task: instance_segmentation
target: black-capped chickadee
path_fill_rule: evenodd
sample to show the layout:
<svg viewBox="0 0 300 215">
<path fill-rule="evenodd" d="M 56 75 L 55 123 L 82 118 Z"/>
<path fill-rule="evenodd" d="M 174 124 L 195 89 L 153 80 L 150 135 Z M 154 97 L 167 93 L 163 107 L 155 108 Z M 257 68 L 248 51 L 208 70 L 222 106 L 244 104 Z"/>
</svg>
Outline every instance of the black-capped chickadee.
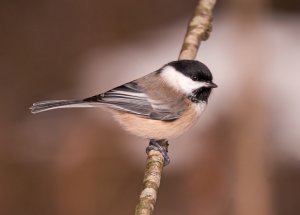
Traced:
<svg viewBox="0 0 300 215">
<path fill-rule="evenodd" d="M 161 140 L 167 140 L 178 136 L 190 128 L 203 112 L 205 108 L 212 89 L 218 86 L 212 82 L 213 77 L 209 69 L 203 63 L 193 60 L 181 60 L 168 63 L 158 70 L 138 79 L 115 88 L 106 92 L 80 100 L 54 100 L 37 102 L 30 108 L 32 113 L 37 113 L 53 109 L 64 108 L 87 107 L 105 107 L 109 110 L 124 129 L 138 136 L 150 139 L 150 149 L 160 150 L 165 158 L 165 162 L 168 163 L 169 159 L 166 153 L 159 144 Z"/>
</svg>

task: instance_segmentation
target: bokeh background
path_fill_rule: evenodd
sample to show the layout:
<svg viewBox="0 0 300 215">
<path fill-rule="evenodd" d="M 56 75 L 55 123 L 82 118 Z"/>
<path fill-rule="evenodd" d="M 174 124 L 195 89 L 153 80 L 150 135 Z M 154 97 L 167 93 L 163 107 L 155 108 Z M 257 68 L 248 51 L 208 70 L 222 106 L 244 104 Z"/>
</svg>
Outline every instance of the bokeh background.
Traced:
<svg viewBox="0 0 300 215">
<path fill-rule="evenodd" d="M 34 101 L 53 99 L 82 98 L 99 93 L 144 75 L 177 58 L 188 22 L 193 13 L 196 0 L 155 0 L 149 1 L 127 0 L 104 1 L 100 0 L 20 1 L 0 0 L 0 15 L 0 120 L 0 215 L 64 215 L 133 214 L 141 188 L 146 156 L 145 151 L 148 142 L 124 132 L 108 113 L 100 109 L 70 109 L 53 111 L 32 115 L 28 109 Z M 211 37 L 201 45 L 197 59 L 209 66 L 219 87 L 212 93 L 207 110 L 198 124 L 190 131 L 176 140 L 171 140 L 170 151 L 171 163 L 164 171 L 155 214 L 255 215 L 300 215 L 300 53 L 300 3 L 296 0 L 225 0 L 218 3 L 215 13 Z"/>
</svg>

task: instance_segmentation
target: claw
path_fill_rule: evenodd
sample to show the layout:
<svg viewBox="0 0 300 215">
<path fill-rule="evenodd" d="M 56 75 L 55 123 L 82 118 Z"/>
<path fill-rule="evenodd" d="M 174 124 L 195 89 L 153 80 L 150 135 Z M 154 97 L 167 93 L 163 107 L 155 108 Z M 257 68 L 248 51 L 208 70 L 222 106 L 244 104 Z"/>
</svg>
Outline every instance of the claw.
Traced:
<svg viewBox="0 0 300 215">
<path fill-rule="evenodd" d="M 151 139 L 149 145 L 146 149 L 146 153 L 148 154 L 151 150 L 155 150 L 160 152 L 164 158 L 164 166 L 166 166 L 170 163 L 170 159 L 167 153 L 168 151 L 168 145 L 169 145 L 167 140 L 157 140 Z"/>
</svg>

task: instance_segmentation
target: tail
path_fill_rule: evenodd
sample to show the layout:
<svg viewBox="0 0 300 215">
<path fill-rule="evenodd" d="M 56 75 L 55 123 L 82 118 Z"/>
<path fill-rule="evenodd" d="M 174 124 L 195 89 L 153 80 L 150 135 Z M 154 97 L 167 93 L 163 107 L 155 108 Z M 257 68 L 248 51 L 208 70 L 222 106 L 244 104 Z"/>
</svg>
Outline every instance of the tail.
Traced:
<svg viewBox="0 0 300 215">
<path fill-rule="evenodd" d="M 49 101 L 43 101 L 35 103 L 30 107 L 31 111 L 33 114 L 49 110 L 63 108 L 67 108 L 86 107 L 95 107 L 95 104 L 82 100 L 51 100 Z"/>
</svg>

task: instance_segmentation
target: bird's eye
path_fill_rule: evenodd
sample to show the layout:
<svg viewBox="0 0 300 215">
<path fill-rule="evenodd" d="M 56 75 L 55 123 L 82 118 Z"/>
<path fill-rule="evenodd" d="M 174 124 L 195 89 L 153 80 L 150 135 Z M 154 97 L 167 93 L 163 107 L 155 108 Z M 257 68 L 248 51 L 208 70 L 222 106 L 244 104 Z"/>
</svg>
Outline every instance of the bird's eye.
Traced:
<svg viewBox="0 0 300 215">
<path fill-rule="evenodd" d="M 193 81 L 197 81 L 198 79 L 199 78 L 195 75 L 194 75 L 191 77 Z"/>
</svg>

